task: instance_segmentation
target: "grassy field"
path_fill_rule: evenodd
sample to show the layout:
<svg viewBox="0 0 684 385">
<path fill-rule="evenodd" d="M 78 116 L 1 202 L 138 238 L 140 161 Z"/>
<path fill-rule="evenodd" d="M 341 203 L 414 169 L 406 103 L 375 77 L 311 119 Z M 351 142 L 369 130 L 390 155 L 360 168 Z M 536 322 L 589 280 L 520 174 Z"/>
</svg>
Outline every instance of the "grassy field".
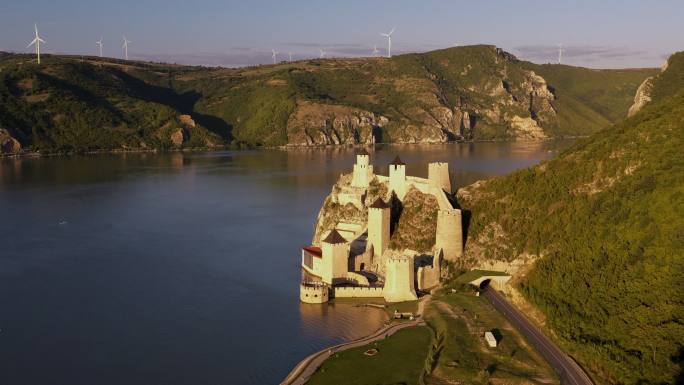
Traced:
<svg viewBox="0 0 684 385">
<path fill-rule="evenodd" d="M 515 329 L 483 298 L 474 296 L 472 292 L 438 293 L 426 310 L 426 319 L 430 327 L 435 331 L 437 348 L 432 373 L 426 378 L 426 383 L 431 384 L 454 383 L 473 384 L 504 383 L 508 384 L 537 383 L 558 383 L 558 379 L 553 371 L 543 359 L 529 346 Z M 485 331 L 491 331 L 499 338 L 499 345 L 495 348 L 490 348 L 484 343 L 483 335 Z"/>
<path fill-rule="evenodd" d="M 312 385 L 342 385 L 399 384 L 420 384 L 419 379 L 424 373 L 432 339 L 432 333 L 428 327 L 412 327 L 399 331 L 390 338 L 362 347 L 348 350 L 334 355 L 324 363 L 312 377 L 307 384 Z M 367 356 L 363 353 L 370 348 L 374 348 L 379 351 L 375 356 Z"/>
<path fill-rule="evenodd" d="M 509 384 L 557 384 L 559 381 L 554 372 L 538 354 L 530 348 L 518 332 L 484 299 L 476 296 L 465 286 L 464 290 L 453 293 L 448 288 L 434 294 L 423 316 L 429 327 L 418 327 L 403 330 L 386 340 L 337 354 L 327 361 L 312 378 L 308 384 L 417 384 L 420 377 L 425 374 L 424 383 L 434 385 L 451 383 L 472 384 L 504 383 Z M 402 312 L 416 312 L 418 301 L 386 304 L 385 310 L 391 315 L 396 310 Z M 499 339 L 499 346 L 493 349 L 486 346 L 483 337 L 484 331 L 492 331 Z M 380 353 L 372 358 L 362 353 L 371 348 L 377 348 Z M 352 300 L 360 303 L 374 303 L 370 301 Z"/>
</svg>

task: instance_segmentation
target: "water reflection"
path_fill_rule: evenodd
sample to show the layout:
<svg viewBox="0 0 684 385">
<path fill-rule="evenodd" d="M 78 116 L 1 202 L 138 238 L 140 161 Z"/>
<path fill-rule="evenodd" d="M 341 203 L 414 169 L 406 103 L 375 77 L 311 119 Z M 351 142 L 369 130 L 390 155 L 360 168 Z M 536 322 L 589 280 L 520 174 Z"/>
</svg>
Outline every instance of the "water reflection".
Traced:
<svg viewBox="0 0 684 385">
<path fill-rule="evenodd" d="M 385 312 L 379 309 L 366 307 L 362 307 L 347 303 L 329 303 L 324 305 L 304 304 L 300 304 L 299 308 L 301 320 L 301 333 L 317 336 L 326 336 L 330 338 L 341 338 L 345 340 L 352 340 L 362 337 L 379 328 L 388 318 Z M 336 316 L 330 316 L 335 313 L 344 314 L 344 317 Z"/>
</svg>

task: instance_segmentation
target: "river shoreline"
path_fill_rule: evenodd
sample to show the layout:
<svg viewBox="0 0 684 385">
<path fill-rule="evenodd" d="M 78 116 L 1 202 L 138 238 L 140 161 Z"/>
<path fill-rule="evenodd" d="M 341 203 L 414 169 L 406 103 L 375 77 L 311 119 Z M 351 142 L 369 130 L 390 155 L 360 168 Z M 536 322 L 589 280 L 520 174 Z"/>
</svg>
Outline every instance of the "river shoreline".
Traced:
<svg viewBox="0 0 684 385">
<path fill-rule="evenodd" d="M 0 154 L 0 159 L 48 158 L 51 157 L 69 157 L 83 155 L 133 154 L 143 154 L 147 153 L 158 154 L 183 153 L 197 153 L 227 151 L 281 150 L 288 151 L 328 149 L 337 149 L 341 150 L 359 148 L 369 148 L 377 145 L 390 146 L 430 146 L 460 144 L 495 143 L 520 142 L 541 143 L 555 140 L 580 139 L 588 137 L 586 134 L 581 136 L 571 136 L 555 137 L 539 139 L 499 139 L 426 143 L 417 142 L 395 143 L 354 144 L 304 145 L 264 146 L 230 145 L 220 145 L 212 147 L 201 147 L 170 149 L 124 149 L 81 151 L 66 151 L 44 152 L 24 150 L 14 154 Z"/>
</svg>

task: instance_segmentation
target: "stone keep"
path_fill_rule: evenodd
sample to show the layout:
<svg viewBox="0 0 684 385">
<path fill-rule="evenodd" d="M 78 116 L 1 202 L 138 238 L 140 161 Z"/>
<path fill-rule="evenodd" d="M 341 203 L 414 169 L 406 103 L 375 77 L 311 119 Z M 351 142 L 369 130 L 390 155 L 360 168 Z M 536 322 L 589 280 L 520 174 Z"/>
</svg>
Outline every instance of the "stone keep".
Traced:
<svg viewBox="0 0 684 385">
<path fill-rule="evenodd" d="M 334 228 L 321 243 L 322 255 L 321 280 L 326 283 L 332 285 L 338 280 L 342 280 L 346 278 L 348 267 L 349 243 Z"/>
<path fill-rule="evenodd" d="M 398 156 L 389 164 L 389 189 L 395 193 L 401 201 L 405 195 L 406 191 L 406 174 L 405 165 Z"/>
<path fill-rule="evenodd" d="M 442 209 L 438 211 L 436 238 L 436 249 L 443 251 L 444 260 L 454 261 L 462 256 L 463 244 L 461 210 L 457 209 Z"/>
<path fill-rule="evenodd" d="M 434 162 L 428 164 L 428 179 L 434 186 L 439 188 L 447 192 L 451 192 L 451 185 L 448 166 L 448 163 L 440 162 Z"/>
<path fill-rule="evenodd" d="M 353 167 L 353 171 L 352 186 L 355 187 L 367 188 L 369 185 L 369 183 L 373 176 L 373 167 L 370 163 L 370 155 L 366 153 L 357 154 L 356 161 Z"/>
<path fill-rule="evenodd" d="M 386 260 L 386 276 L 383 294 L 384 298 L 387 302 L 400 302 L 413 300 L 417 299 L 414 283 L 415 274 L 414 271 L 414 263 L 412 257 L 393 257 Z"/>
<path fill-rule="evenodd" d="M 380 258 L 384 252 L 388 248 L 390 237 L 390 207 L 381 198 L 377 198 L 375 202 L 368 207 L 368 247 L 372 246 L 373 250 L 373 258 Z"/>
<path fill-rule="evenodd" d="M 441 261 L 443 258 L 443 252 L 441 249 L 433 256 L 432 266 L 422 266 L 418 268 L 417 275 L 417 284 L 419 290 L 423 290 L 428 289 L 435 286 L 439 284 L 441 275 Z"/>
</svg>

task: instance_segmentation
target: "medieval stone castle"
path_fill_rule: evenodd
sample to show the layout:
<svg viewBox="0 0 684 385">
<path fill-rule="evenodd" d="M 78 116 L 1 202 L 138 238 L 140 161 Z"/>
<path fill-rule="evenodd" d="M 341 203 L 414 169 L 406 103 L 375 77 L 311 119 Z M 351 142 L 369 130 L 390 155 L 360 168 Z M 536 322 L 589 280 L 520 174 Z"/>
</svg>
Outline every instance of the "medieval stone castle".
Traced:
<svg viewBox="0 0 684 385">
<path fill-rule="evenodd" d="M 441 273 L 442 261 L 453 261 L 461 257 L 463 246 L 461 210 L 456 207 L 451 192 L 451 185 L 447 163 L 430 163 L 428 169 L 428 179 L 406 176 L 406 165 L 397 157 L 389 166 L 389 176 L 375 174 L 368 153 L 357 154 L 352 175 L 342 175 L 331 196 L 335 204 L 342 206 L 351 205 L 367 213 L 366 224 L 347 222 L 333 218 L 334 227 L 321 236 L 320 243 L 303 247 L 301 256 L 302 278 L 300 289 L 301 301 L 307 303 L 325 303 L 331 298 L 358 297 L 379 297 L 388 302 L 399 302 L 417 299 L 416 290 L 424 290 L 438 285 Z M 390 205 L 392 199 L 402 202 L 412 188 L 434 197 L 438 205 L 435 239 L 431 252 L 418 252 L 408 249 L 399 250 L 390 248 L 392 209 Z M 385 197 L 380 196 L 370 202 L 366 202 L 371 185 L 384 187 Z"/>
</svg>

